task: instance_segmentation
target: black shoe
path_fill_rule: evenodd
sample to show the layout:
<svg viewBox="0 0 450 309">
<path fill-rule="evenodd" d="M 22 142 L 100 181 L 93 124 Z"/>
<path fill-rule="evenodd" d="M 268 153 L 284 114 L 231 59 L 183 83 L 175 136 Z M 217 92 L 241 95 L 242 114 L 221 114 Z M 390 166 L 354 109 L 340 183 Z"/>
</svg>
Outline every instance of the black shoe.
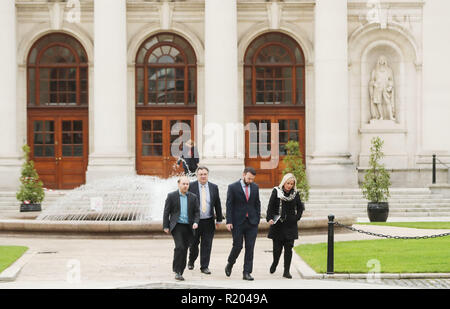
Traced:
<svg viewBox="0 0 450 309">
<path fill-rule="evenodd" d="M 211 273 L 209 269 L 208 268 L 205 268 L 201 269 L 201 272 L 205 274 L 210 275 Z"/>
<path fill-rule="evenodd" d="M 243 280 L 252 281 L 255 279 L 248 273 L 243 273 Z"/>
<path fill-rule="evenodd" d="M 227 277 L 230 277 L 232 270 L 233 265 L 229 263 L 228 263 L 225 268 L 225 273 Z"/>
<path fill-rule="evenodd" d="M 289 272 L 288 270 L 286 273 L 286 270 L 283 274 L 284 279 L 285 278 L 292 279 L 292 276 Z"/>
<path fill-rule="evenodd" d="M 188 263 L 188 268 L 189 270 L 193 270 L 194 268 L 194 263 Z"/>
<path fill-rule="evenodd" d="M 181 273 L 176 273 L 175 278 L 176 280 L 180 281 L 184 281 L 184 279 Z"/>
<path fill-rule="evenodd" d="M 273 274 L 276 270 L 277 265 L 273 263 L 270 268 L 270 273 Z"/>
</svg>

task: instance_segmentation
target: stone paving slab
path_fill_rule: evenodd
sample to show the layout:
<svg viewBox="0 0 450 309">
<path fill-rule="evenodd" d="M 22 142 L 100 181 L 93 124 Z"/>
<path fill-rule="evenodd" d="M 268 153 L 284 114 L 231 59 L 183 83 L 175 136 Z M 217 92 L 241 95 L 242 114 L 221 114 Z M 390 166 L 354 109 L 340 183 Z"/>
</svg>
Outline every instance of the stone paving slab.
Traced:
<svg viewBox="0 0 450 309">
<path fill-rule="evenodd" d="M 200 272 L 197 260 L 194 270 L 186 270 L 184 274 L 186 281 L 181 283 L 175 281 L 171 270 L 174 244 L 172 237 L 151 238 L 129 238 L 107 239 L 91 237 L 77 238 L 12 235 L 0 235 L 0 245 L 21 245 L 29 247 L 30 252 L 35 252 L 34 256 L 24 265 L 14 282 L 0 282 L 0 288 L 130 288 L 162 288 L 171 286 L 175 288 L 249 288 L 253 289 L 284 288 L 384 288 L 417 287 L 413 284 L 387 284 L 384 279 L 374 284 L 365 279 L 334 279 L 308 280 L 301 276 L 305 266 L 301 264 L 301 260 L 295 253 L 291 269 L 293 280 L 282 278 L 282 260 L 274 275 L 268 271 L 272 261 L 272 241 L 263 234 L 258 237 L 255 248 L 254 268 L 253 275 L 256 281 L 250 282 L 242 281 L 242 272 L 244 251 L 241 252 L 230 278 L 226 277 L 224 269 L 232 243 L 231 237 L 215 237 L 210 267 L 213 275 L 205 275 Z M 327 233 L 309 235 L 301 232 L 296 244 L 327 242 Z M 375 237 L 357 233 L 335 233 L 335 241 L 375 239 Z M 429 233 L 434 234 L 435 230 L 424 230 L 396 228 L 390 230 L 400 235 Z M 74 262 L 80 266 L 80 283 L 69 283 L 68 277 L 73 269 Z M 445 288 L 447 283 L 441 279 L 426 281 L 429 287 Z M 380 227 L 368 226 L 357 226 L 367 230 Z"/>
</svg>

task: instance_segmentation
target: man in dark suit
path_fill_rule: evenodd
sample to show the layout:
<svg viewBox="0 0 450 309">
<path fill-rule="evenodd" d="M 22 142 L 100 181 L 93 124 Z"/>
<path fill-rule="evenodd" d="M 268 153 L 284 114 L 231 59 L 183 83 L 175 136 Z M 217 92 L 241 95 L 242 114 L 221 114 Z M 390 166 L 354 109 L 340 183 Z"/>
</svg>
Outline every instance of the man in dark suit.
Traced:
<svg viewBox="0 0 450 309">
<path fill-rule="evenodd" d="M 171 232 L 175 243 L 173 266 L 173 270 L 176 274 L 175 279 L 180 281 L 184 280 L 182 275 L 186 266 L 187 256 L 187 251 L 190 244 L 193 240 L 194 232 L 198 227 L 200 216 L 199 202 L 197 197 L 195 194 L 188 192 L 189 184 L 189 179 L 185 176 L 183 176 L 178 179 L 178 190 L 168 194 L 165 204 L 163 216 L 163 227 L 165 234 Z"/>
<path fill-rule="evenodd" d="M 218 186 L 208 181 L 209 169 L 204 166 L 199 166 L 196 173 L 198 180 L 190 184 L 189 191 L 197 195 L 200 202 L 200 221 L 199 226 L 195 234 L 193 242 L 190 249 L 188 268 L 193 270 L 195 261 L 199 254 L 199 243 L 200 245 L 200 269 L 203 274 L 211 274 L 209 268 L 210 257 L 215 230 L 222 221 L 222 212 Z"/>
<path fill-rule="evenodd" d="M 228 258 L 228 263 L 225 269 L 226 276 L 231 276 L 232 268 L 242 249 L 244 240 L 245 240 L 245 251 L 243 275 L 243 280 L 254 280 L 251 275 L 253 266 L 253 262 L 254 248 L 258 230 L 258 225 L 260 221 L 261 205 L 259 195 L 259 187 L 254 183 L 256 172 L 253 168 L 247 167 L 244 171 L 242 179 L 228 186 L 226 206 L 226 213 L 227 229 L 232 232 L 233 240 L 233 246 Z"/>
</svg>

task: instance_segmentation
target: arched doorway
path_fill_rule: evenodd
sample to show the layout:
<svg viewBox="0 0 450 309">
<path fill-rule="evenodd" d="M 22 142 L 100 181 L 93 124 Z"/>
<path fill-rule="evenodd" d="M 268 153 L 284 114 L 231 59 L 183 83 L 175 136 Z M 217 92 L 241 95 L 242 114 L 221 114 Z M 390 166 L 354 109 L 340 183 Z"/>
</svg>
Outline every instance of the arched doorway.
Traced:
<svg viewBox="0 0 450 309">
<path fill-rule="evenodd" d="M 28 143 L 31 149 L 31 159 L 34 160 L 36 169 L 45 187 L 55 189 L 72 189 L 85 183 L 85 177 L 88 159 L 88 60 L 86 52 L 82 46 L 76 39 L 69 35 L 61 33 L 51 33 L 41 38 L 34 44 L 29 53 L 27 63 L 27 133 Z"/>
<path fill-rule="evenodd" d="M 147 39 L 139 48 L 136 58 L 136 170 L 139 175 L 151 175 L 166 178 L 183 170 L 174 167 L 177 157 L 172 154 L 172 147 L 182 148 L 182 144 L 178 145 L 181 134 L 189 135 L 190 139 L 194 140 L 194 119 L 197 109 L 197 62 L 195 52 L 189 43 L 182 37 L 172 33 L 160 33 Z"/>
<path fill-rule="evenodd" d="M 246 133 L 246 154 L 245 165 L 254 167 L 258 173 L 258 183 L 265 189 L 279 184 L 284 166 L 282 161 L 286 153 L 285 144 L 291 140 L 298 141 L 305 161 L 305 61 L 302 49 L 292 38 L 282 33 L 272 32 L 261 35 L 252 42 L 247 49 L 244 62 L 244 105 L 245 125 L 253 124 L 253 128 Z M 250 147 L 256 147 L 270 150 L 270 135 L 274 122 L 279 125 L 279 163 L 276 168 L 266 169 L 261 168 L 261 162 L 270 161 L 270 157 L 265 159 L 260 156 L 255 157 L 250 155 Z M 268 140 L 260 140 L 259 135 L 260 131 L 268 133 Z M 251 140 L 251 136 L 257 138 Z"/>
</svg>

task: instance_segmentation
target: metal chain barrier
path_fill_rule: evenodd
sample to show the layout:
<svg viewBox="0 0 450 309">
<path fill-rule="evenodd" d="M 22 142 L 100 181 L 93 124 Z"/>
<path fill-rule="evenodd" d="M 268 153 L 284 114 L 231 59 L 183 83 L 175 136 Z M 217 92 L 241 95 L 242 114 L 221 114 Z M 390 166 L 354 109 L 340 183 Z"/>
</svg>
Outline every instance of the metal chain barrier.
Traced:
<svg viewBox="0 0 450 309">
<path fill-rule="evenodd" d="M 334 275 L 334 230 L 335 226 L 345 228 L 354 232 L 362 233 L 368 235 L 372 236 L 385 238 L 390 239 L 400 239 L 404 240 L 419 239 L 428 239 L 442 237 L 450 236 L 450 232 L 435 235 L 407 237 L 387 235 L 379 233 L 370 232 L 354 228 L 355 227 L 345 225 L 333 220 L 336 218 L 331 213 L 328 217 L 328 230 L 327 253 L 327 275 Z"/>
<path fill-rule="evenodd" d="M 336 226 L 345 228 L 355 232 L 366 234 L 372 236 L 390 239 L 400 239 L 404 240 L 417 239 L 426 239 L 442 237 L 450 236 L 450 232 L 435 235 L 423 236 L 416 236 L 410 237 L 398 236 L 394 236 L 377 233 L 371 232 L 366 231 L 354 228 L 355 227 L 347 226 L 338 222 L 333 222 Z"/>
</svg>

